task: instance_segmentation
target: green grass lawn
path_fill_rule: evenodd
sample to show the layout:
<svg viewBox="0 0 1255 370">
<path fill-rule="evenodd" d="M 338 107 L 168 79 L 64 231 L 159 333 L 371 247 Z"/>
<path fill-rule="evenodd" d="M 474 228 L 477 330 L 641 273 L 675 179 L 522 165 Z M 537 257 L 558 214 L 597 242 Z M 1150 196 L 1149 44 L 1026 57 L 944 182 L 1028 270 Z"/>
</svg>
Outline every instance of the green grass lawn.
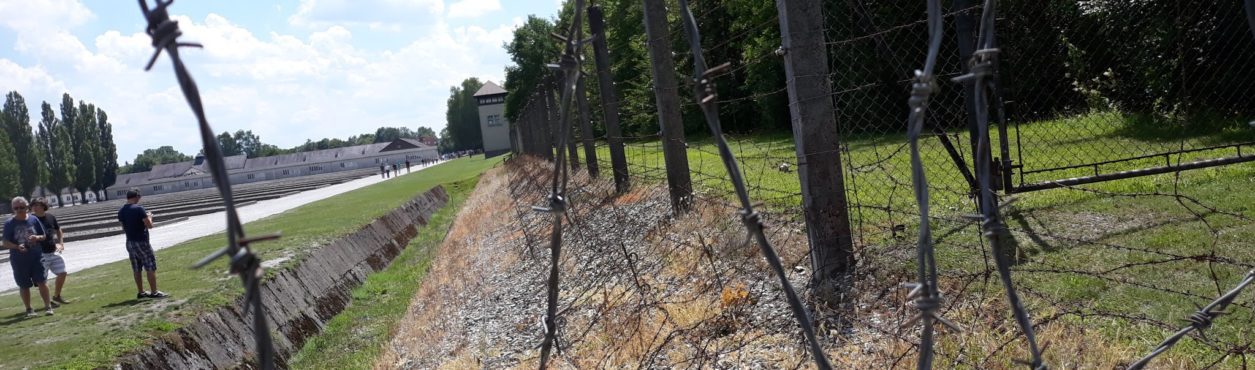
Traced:
<svg viewBox="0 0 1255 370">
<path fill-rule="evenodd" d="M 225 244 L 225 237 L 221 234 L 193 240 L 156 252 L 161 269 L 158 275 L 161 289 L 173 295 L 171 299 L 137 302 L 128 261 L 119 261 L 71 274 L 63 295 L 75 302 L 58 309 L 56 316 L 22 319 L 24 310 L 15 292 L 0 297 L 0 342 L 10 344 L 0 347 L 0 369 L 31 368 L 87 368 L 108 367 L 118 355 L 136 349 L 160 335 L 177 329 L 203 312 L 231 302 L 242 293 L 238 278 L 226 273 L 226 263 L 220 261 L 198 270 L 189 268 L 194 262 Z M 254 245 L 263 259 L 290 258 L 285 264 L 294 264 L 313 249 L 352 232 L 419 194 L 437 185 L 466 186 L 487 169 L 500 163 L 500 157 L 486 160 L 479 156 L 455 160 L 409 175 L 312 203 L 244 225 L 249 234 L 283 232 L 283 239 Z M 152 232 L 178 232 L 173 229 L 159 228 Z"/>
<path fill-rule="evenodd" d="M 1255 163 L 1247 163 L 1181 172 L 1178 191 L 1205 203 L 1207 208 L 1169 196 L 1137 195 L 1155 192 L 1173 194 L 1178 177 L 1167 174 L 1085 185 L 1087 189 L 1126 195 L 1112 196 L 1069 189 L 1050 190 L 1017 195 L 1019 202 L 1005 216 L 1018 244 L 1021 263 L 1016 266 L 1016 281 L 1036 318 L 1068 311 L 1060 320 L 1092 329 L 1135 348 L 1150 349 L 1171 332 L 1157 324 L 1179 325 L 1189 314 L 1235 284 L 1254 266 L 1255 214 Z M 1018 139 L 1023 146 L 1019 151 L 1012 145 L 1012 158 L 1029 170 L 1115 160 L 1132 156 L 1255 140 L 1255 129 L 1236 121 L 1200 125 L 1213 129 L 1205 132 L 1115 113 L 1095 113 L 1025 124 L 1011 130 L 1011 145 Z M 913 235 L 917 232 L 917 207 L 912 194 L 908 151 L 903 133 L 845 137 L 845 180 L 858 244 L 876 274 L 909 279 L 914 269 Z M 935 136 L 921 140 L 931 196 L 939 268 L 944 276 L 980 275 L 991 263 L 974 227 L 952 221 L 975 211 L 965 181 Z M 770 135 L 729 138 L 751 190 L 751 200 L 764 202 L 781 217 L 800 217 L 797 173 L 776 170 L 781 162 L 796 168 L 796 156 L 791 135 Z M 690 140 L 687 153 L 696 192 L 732 198 L 732 188 L 711 139 Z M 666 180 L 658 141 L 629 143 L 627 155 L 634 181 Z M 1255 333 L 1255 316 L 1249 308 L 1230 308 L 1236 313 L 1219 318 L 1207 337 L 1239 345 Z M 1236 155 L 1236 148 L 1101 165 L 1101 171 L 1110 172 L 1164 165 L 1167 159 L 1183 162 Z M 1188 338 L 1173 350 L 1204 366 L 1223 353 Z M 1024 182 L 1038 182 L 1092 174 L 1093 167 L 1024 175 Z M 999 285 L 978 283 L 966 290 L 967 298 L 979 296 L 1001 297 Z M 951 139 L 968 159 L 971 151 L 966 132 L 951 132 Z M 598 154 L 604 173 L 610 170 L 608 147 L 601 145 Z M 1255 290 L 1248 291 L 1237 302 L 1252 307 Z M 1241 216 L 1236 217 L 1210 211 L 1207 206 Z M 1136 320 L 1116 318 L 1112 314 L 1142 317 Z M 1248 155 L 1255 147 L 1245 146 L 1242 153 Z M 1225 261 L 1207 260 L 1212 253 Z"/>
<path fill-rule="evenodd" d="M 309 339 L 301 350 L 288 362 L 292 368 L 305 369 L 355 369 L 370 368 L 388 340 L 396 322 L 406 314 L 406 309 L 420 286 L 431 264 L 431 259 L 446 235 L 463 203 L 474 189 L 478 179 L 469 179 L 445 185 L 450 197 L 448 205 L 432 216 L 431 220 L 409 244 L 405 250 L 384 270 L 369 276 L 364 284 L 352 291 L 352 302 L 347 308 L 328 322 L 323 332 Z"/>
</svg>

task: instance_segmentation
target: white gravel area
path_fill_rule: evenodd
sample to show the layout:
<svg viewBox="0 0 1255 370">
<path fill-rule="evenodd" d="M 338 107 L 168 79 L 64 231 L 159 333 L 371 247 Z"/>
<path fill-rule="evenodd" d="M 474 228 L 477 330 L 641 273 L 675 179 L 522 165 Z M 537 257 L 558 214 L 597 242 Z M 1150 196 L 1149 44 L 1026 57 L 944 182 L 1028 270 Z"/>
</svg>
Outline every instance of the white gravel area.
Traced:
<svg viewBox="0 0 1255 370">
<path fill-rule="evenodd" d="M 303 205 L 394 178 L 385 179 L 377 175 L 260 202 L 237 209 L 242 223 L 247 223 L 286 211 Z M 125 234 L 108 237 L 68 243 L 63 254 L 67 271 L 71 274 L 77 271 L 128 258 L 125 248 Z M 184 221 L 166 224 L 160 224 L 150 230 L 150 243 L 156 251 L 193 239 L 223 232 L 225 228 L 225 211 L 215 213 L 191 217 Z M 0 295 L 7 295 L 15 293 L 17 287 L 11 276 L 11 272 L 0 274 Z M 400 176 L 409 175 L 438 164 L 415 167 L 413 172 L 405 173 Z M 9 270 L 8 266 L 0 266 L 0 269 Z"/>
</svg>

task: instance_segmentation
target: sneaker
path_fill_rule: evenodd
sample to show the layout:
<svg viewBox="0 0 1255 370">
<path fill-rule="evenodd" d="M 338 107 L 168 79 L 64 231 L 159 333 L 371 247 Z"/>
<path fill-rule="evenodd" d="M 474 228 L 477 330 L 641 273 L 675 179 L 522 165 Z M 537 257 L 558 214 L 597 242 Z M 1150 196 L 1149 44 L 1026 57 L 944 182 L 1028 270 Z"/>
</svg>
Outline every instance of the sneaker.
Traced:
<svg viewBox="0 0 1255 370">
<path fill-rule="evenodd" d="M 136 299 L 141 299 L 150 298 L 151 296 L 148 292 L 144 292 L 142 291 L 138 293 L 137 294 Z"/>
<path fill-rule="evenodd" d="M 168 294 L 161 291 L 155 291 L 148 293 L 148 297 L 151 298 L 157 298 L 157 299 L 170 297 L 169 296 Z"/>
<path fill-rule="evenodd" d="M 31 309 L 27 309 L 25 314 L 25 318 L 33 318 L 37 316 L 35 312 Z"/>
<path fill-rule="evenodd" d="M 45 310 L 45 316 L 50 316 L 54 315 L 54 309 L 50 307 Z"/>
<path fill-rule="evenodd" d="M 61 304 L 69 304 L 70 302 L 66 300 L 65 300 L 60 296 L 54 296 L 53 298 L 52 296 L 52 301 Z"/>
</svg>

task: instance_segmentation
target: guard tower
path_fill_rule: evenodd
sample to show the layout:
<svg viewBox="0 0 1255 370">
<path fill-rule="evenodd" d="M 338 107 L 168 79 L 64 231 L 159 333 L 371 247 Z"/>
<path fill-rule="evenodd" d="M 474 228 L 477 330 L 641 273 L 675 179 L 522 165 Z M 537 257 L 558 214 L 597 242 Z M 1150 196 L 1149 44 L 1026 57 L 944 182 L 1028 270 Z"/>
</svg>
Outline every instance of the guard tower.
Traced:
<svg viewBox="0 0 1255 370">
<path fill-rule="evenodd" d="M 482 140 L 485 157 L 491 157 L 509 152 L 511 148 L 509 122 L 506 121 L 504 114 L 507 91 L 495 83 L 488 81 L 473 95 L 477 102 Z"/>
</svg>

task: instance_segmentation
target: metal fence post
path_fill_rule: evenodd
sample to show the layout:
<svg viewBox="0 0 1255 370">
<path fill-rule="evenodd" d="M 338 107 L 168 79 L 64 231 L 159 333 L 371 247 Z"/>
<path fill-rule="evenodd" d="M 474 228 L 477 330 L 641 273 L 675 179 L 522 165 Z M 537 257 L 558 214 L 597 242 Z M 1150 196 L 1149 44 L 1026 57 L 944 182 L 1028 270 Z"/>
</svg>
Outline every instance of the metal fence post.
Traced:
<svg viewBox="0 0 1255 370">
<path fill-rule="evenodd" d="M 584 78 L 580 78 L 577 83 L 577 89 L 575 97 L 578 103 L 581 132 L 581 138 L 583 143 L 586 160 L 586 167 L 588 172 L 591 177 L 598 177 L 599 173 L 599 169 L 594 142 L 594 136 L 589 112 L 589 108 Z"/>
<path fill-rule="evenodd" d="M 562 150 L 556 146 L 560 139 L 557 135 L 557 123 L 556 112 L 557 108 L 551 90 L 552 86 L 550 82 L 546 81 L 540 90 L 541 97 L 540 98 L 542 109 L 538 117 L 538 125 L 542 130 L 542 157 L 551 161 L 555 159 L 555 150 Z"/>
<path fill-rule="evenodd" d="M 577 127 L 568 127 L 568 136 L 566 140 L 570 167 L 571 172 L 574 173 L 578 171 L 579 167 L 578 142 Z M 566 125 L 575 126 L 576 122 L 575 118 L 568 121 L 557 122 L 561 125 Z M 566 86 L 565 80 L 562 86 Z"/>
<path fill-rule="evenodd" d="M 549 121 L 549 109 L 547 95 L 544 91 L 545 87 L 543 87 L 536 92 L 537 95 L 534 101 L 537 107 L 533 119 L 533 123 L 537 144 L 535 149 L 537 155 L 544 159 L 549 160 L 553 160 L 553 138 L 550 133 Z"/>
<path fill-rule="evenodd" d="M 522 111 L 519 119 L 517 123 L 521 145 L 522 153 L 527 154 L 534 155 L 534 140 L 531 121 L 532 117 L 532 111 L 534 107 L 531 100 L 529 99 Z"/>
<path fill-rule="evenodd" d="M 630 186 L 629 175 L 621 130 L 619 122 L 619 101 L 610 72 L 610 63 L 604 29 L 604 18 L 602 10 L 599 6 L 590 6 L 588 9 L 589 27 L 592 34 L 594 55 L 597 72 L 600 98 L 602 105 L 603 118 L 611 160 L 612 170 L 617 192 L 622 193 L 627 192 Z"/>
<path fill-rule="evenodd" d="M 851 272 L 855 264 L 852 239 L 841 162 L 841 156 L 834 105 L 831 95 L 827 49 L 824 38 L 823 6 L 820 0 L 776 0 L 784 53 L 788 96 L 796 151 L 808 240 L 810 244 L 814 285 L 818 297 L 833 302 L 835 283 Z"/>
<path fill-rule="evenodd" d="M 691 178 L 687 157 L 683 123 L 680 108 L 680 102 L 667 20 L 667 12 L 663 0 L 643 0 L 644 20 L 654 84 L 653 88 L 656 98 L 656 107 L 658 112 L 663 142 L 662 146 L 672 207 L 678 214 L 690 209 L 692 192 Z"/>
</svg>

